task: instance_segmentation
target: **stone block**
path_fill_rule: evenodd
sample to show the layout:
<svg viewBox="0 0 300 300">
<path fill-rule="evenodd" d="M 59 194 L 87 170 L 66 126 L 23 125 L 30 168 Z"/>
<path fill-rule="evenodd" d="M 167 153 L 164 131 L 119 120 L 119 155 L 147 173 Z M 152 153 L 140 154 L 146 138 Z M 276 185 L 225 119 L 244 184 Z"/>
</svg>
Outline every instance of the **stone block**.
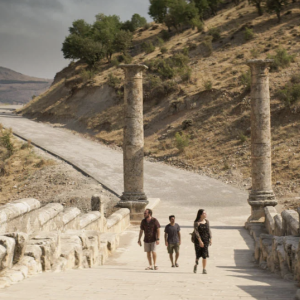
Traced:
<svg viewBox="0 0 300 300">
<path fill-rule="evenodd" d="M 283 236 L 284 234 L 283 230 L 282 219 L 281 215 L 278 214 L 274 216 L 274 235 L 277 236 Z"/>
<path fill-rule="evenodd" d="M 34 275 L 42 272 L 42 268 L 41 263 L 36 261 L 33 257 L 25 255 L 22 260 L 22 264 L 25 265 L 28 269 L 28 275 Z"/>
<path fill-rule="evenodd" d="M 26 245 L 24 255 L 27 256 L 34 258 L 34 259 L 37 263 L 41 263 L 42 250 L 39 245 Z"/>
<path fill-rule="evenodd" d="M 289 270 L 292 274 L 295 274 L 295 280 L 297 276 L 296 275 L 298 271 L 298 248 L 300 240 L 300 237 L 286 236 L 284 238 L 284 248 L 286 253 L 287 263 Z"/>
<path fill-rule="evenodd" d="M 130 210 L 130 221 L 133 223 L 140 223 L 144 216 L 143 214 L 146 208 L 146 207 L 149 203 L 149 202 L 145 200 L 133 201 L 123 201 L 123 200 L 118 203 L 118 207 L 122 208 L 126 208 Z"/>
<path fill-rule="evenodd" d="M 67 259 L 63 257 L 59 257 L 57 261 L 56 261 L 52 267 L 52 271 L 56 273 L 67 270 L 67 267 L 68 263 Z"/>
<path fill-rule="evenodd" d="M 42 253 L 41 260 L 43 271 L 50 270 L 51 270 L 54 263 L 58 258 L 60 256 L 61 250 L 60 236 L 58 233 L 46 232 L 42 232 L 38 233 L 33 237 L 31 239 L 28 243 L 30 245 L 38 245 L 41 249 Z"/>
<path fill-rule="evenodd" d="M 96 230 L 100 230 L 101 226 L 101 213 L 98 211 L 92 211 L 88 213 L 81 216 L 80 217 L 78 221 L 78 229 Z"/>
<path fill-rule="evenodd" d="M 12 233 L 7 233 L 3 235 L 14 239 L 15 241 L 15 248 L 13 260 L 13 264 L 15 264 L 19 262 L 22 258 L 24 255 L 26 244 L 28 240 L 28 235 L 25 233 L 19 232 L 16 232 Z"/>
<path fill-rule="evenodd" d="M 299 216 L 297 212 L 292 210 L 285 210 L 281 212 L 282 219 L 282 223 L 284 235 L 300 236 L 299 235 Z"/>
<path fill-rule="evenodd" d="M 68 229 L 76 229 L 76 222 L 77 216 L 78 218 L 81 213 L 81 211 L 76 207 L 69 207 L 71 208 L 66 208 L 65 210 L 58 215 L 55 221 L 58 229 L 64 231 Z"/>
<path fill-rule="evenodd" d="M 15 250 L 15 239 L 5 236 L 0 236 L 0 245 L 4 247 L 6 249 L 6 253 L 1 262 L 0 269 L 1 270 L 8 269 L 12 268 L 13 264 L 13 258 Z"/>
<path fill-rule="evenodd" d="M 272 206 L 267 206 L 264 208 L 265 214 L 265 226 L 269 234 L 273 234 L 274 235 L 275 228 L 275 224 L 274 217 L 278 214 L 276 208 Z"/>
<path fill-rule="evenodd" d="M 130 224 L 130 210 L 126 208 L 121 208 L 123 209 L 120 209 L 107 218 L 107 231 L 109 232 L 120 233 L 124 231 Z"/>
<path fill-rule="evenodd" d="M 105 233 L 101 234 L 101 241 L 105 240 L 106 242 L 107 240 L 107 249 L 112 252 L 116 250 L 119 244 L 119 235 L 114 233 Z"/>
<path fill-rule="evenodd" d="M 266 262 L 266 267 L 269 269 L 271 269 L 272 261 L 272 248 L 273 236 L 268 234 L 261 234 L 260 237 L 260 250 L 261 248 L 260 255 L 259 263 L 260 265 L 263 264 L 263 266 Z"/>
<path fill-rule="evenodd" d="M 72 242 L 63 242 L 61 248 L 61 257 L 65 258 L 67 260 L 66 269 L 81 268 L 82 266 L 83 258 L 83 254 L 82 247 L 77 241 L 76 243 Z"/>
</svg>

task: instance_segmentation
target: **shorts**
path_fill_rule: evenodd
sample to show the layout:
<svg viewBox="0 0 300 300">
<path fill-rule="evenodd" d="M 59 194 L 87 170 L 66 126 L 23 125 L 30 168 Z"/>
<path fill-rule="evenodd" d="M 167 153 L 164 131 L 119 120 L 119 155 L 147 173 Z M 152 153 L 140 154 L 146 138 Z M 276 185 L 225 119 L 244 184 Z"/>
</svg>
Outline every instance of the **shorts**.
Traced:
<svg viewBox="0 0 300 300">
<path fill-rule="evenodd" d="M 179 253 L 179 248 L 180 248 L 179 244 L 168 244 L 167 250 L 169 254 L 173 254 L 174 250 L 176 252 L 174 253 Z"/>
<path fill-rule="evenodd" d="M 156 252 L 156 242 L 151 242 L 153 243 L 144 243 L 144 252 Z"/>
</svg>

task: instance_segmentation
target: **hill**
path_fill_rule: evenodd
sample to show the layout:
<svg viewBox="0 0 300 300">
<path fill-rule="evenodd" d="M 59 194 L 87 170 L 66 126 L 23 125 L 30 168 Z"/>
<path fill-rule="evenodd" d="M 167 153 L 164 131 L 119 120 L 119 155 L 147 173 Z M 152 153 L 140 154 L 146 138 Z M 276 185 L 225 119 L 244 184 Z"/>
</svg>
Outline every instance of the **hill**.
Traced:
<svg viewBox="0 0 300 300">
<path fill-rule="evenodd" d="M 299 3 L 289 3 L 283 13 L 281 23 L 277 23 L 276 15 L 265 14 L 259 16 L 255 8 L 244 1 L 236 6 L 230 6 L 205 22 L 205 32 L 189 29 L 169 34 L 162 24 L 154 24 L 148 29 L 141 29 L 136 32 L 134 38 L 134 45 L 131 51 L 133 58 L 132 63 L 146 63 L 149 68 L 144 77 L 144 107 L 145 155 L 151 158 L 201 173 L 247 189 L 251 188 L 250 167 L 250 118 L 249 69 L 246 63 L 247 59 L 257 58 L 276 57 L 270 76 L 271 107 L 272 119 L 272 148 L 273 176 L 274 190 L 284 206 L 286 199 L 298 206 L 298 195 L 300 191 L 300 158 L 299 139 L 300 123 L 298 101 L 300 97 L 299 52 L 300 48 Z M 95 139 L 110 144 L 122 146 L 123 108 L 123 88 L 124 74 L 117 66 L 116 55 L 111 64 L 103 60 L 95 70 L 89 70 L 82 62 L 72 63 L 56 75 L 53 85 L 43 94 L 32 101 L 19 112 L 24 115 L 43 121 L 62 124 L 67 128 L 89 135 Z M 187 140 L 188 145 L 180 152 L 181 139 Z M 146 48 L 150 41 L 156 46 L 153 51 Z M 161 38 L 166 41 L 161 46 Z M 181 138 L 175 135 L 179 131 Z"/>
<path fill-rule="evenodd" d="M 33 77 L 27 76 L 4 67 L 0 67 L 0 103 L 18 104 L 22 104 L 26 103 L 30 101 L 34 95 L 37 96 L 50 87 L 52 80 Z"/>
</svg>

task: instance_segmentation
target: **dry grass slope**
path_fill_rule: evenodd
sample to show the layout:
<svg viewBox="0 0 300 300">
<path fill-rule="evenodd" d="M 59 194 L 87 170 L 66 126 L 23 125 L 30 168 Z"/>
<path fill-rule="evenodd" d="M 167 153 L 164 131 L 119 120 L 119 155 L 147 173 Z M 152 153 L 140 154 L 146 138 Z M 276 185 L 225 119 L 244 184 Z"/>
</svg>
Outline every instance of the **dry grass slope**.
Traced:
<svg viewBox="0 0 300 300">
<path fill-rule="evenodd" d="M 274 56 L 279 48 L 284 48 L 293 58 L 289 65 L 270 74 L 273 151 L 273 180 L 276 194 L 283 199 L 296 197 L 300 190 L 300 165 L 299 134 L 300 124 L 298 102 L 288 106 L 278 98 L 278 90 L 283 88 L 290 80 L 291 76 L 299 73 L 300 27 L 300 11 L 298 3 L 290 3 L 283 14 L 282 21 L 278 24 L 275 15 L 258 16 L 255 8 L 244 1 L 238 5 L 219 12 L 217 16 L 206 21 L 204 33 L 189 29 L 178 34 L 173 33 L 168 41 L 160 46 L 156 39 L 166 36 L 164 25 L 152 25 L 149 29 L 137 31 L 134 38 L 133 63 L 145 63 L 151 66 L 149 71 L 145 73 L 144 96 L 145 146 L 145 154 L 178 166 L 188 168 L 250 189 L 250 101 L 248 68 L 245 64 L 247 59 Z M 87 67 L 78 61 L 57 74 L 54 84 L 46 93 L 26 106 L 20 113 L 40 120 L 63 124 L 67 128 L 93 136 L 95 139 L 121 146 L 122 142 L 123 110 L 123 72 L 112 64 L 101 62 L 91 76 L 82 76 L 82 70 Z M 179 54 L 188 57 L 188 67 L 184 75 L 178 67 L 175 73 L 161 73 L 159 67 Z M 177 132 L 187 138 L 188 142 L 184 149 L 177 149 L 175 136 Z M 157 45 L 154 51 L 147 54 L 140 51 L 142 44 L 150 41 Z"/>
</svg>

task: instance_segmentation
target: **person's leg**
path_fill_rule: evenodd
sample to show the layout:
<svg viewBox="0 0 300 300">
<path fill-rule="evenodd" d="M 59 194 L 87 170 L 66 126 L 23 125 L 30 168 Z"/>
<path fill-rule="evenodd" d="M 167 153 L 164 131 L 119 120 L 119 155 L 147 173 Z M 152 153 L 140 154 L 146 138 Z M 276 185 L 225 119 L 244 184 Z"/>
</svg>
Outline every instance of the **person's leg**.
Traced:
<svg viewBox="0 0 300 300">
<path fill-rule="evenodd" d="M 153 265 L 156 266 L 156 262 L 157 256 L 155 251 L 150 252 L 152 253 L 153 259 Z"/>
<path fill-rule="evenodd" d="M 173 255 L 172 253 L 169 253 L 169 255 L 172 266 L 174 266 Z"/>
<path fill-rule="evenodd" d="M 147 256 L 150 268 L 151 266 L 152 268 L 152 263 L 151 252 L 147 252 Z"/>
<path fill-rule="evenodd" d="M 203 257 L 202 261 L 203 269 L 203 273 L 206 274 L 207 274 L 206 269 L 206 265 L 207 261 L 205 257 L 205 260 Z"/>
<path fill-rule="evenodd" d="M 178 267 L 177 260 L 178 262 L 179 254 L 179 245 L 176 245 L 175 250 L 175 263 L 176 267 Z"/>
</svg>

